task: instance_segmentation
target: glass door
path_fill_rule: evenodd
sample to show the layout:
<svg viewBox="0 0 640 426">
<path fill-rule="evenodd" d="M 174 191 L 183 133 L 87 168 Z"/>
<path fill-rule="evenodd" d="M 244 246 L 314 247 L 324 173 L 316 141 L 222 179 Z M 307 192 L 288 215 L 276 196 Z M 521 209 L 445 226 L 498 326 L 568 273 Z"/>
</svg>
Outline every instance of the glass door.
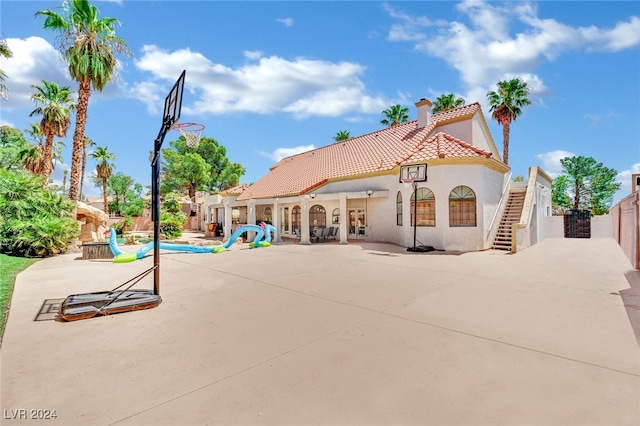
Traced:
<svg viewBox="0 0 640 426">
<path fill-rule="evenodd" d="M 348 237 L 352 239 L 365 239 L 365 234 L 366 218 L 364 209 L 348 209 L 349 225 L 349 232 Z"/>
</svg>

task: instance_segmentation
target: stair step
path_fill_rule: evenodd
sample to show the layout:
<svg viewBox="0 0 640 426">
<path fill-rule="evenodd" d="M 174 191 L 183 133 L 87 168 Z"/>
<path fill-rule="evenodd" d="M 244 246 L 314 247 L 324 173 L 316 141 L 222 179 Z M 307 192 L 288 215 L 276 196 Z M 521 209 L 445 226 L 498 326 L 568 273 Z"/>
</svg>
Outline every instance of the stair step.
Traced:
<svg viewBox="0 0 640 426">
<path fill-rule="evenodd" d="M 511 251 L 512 240 L 513 238 L 512 225 L 519 222 L 522 212 L 526 195 L 526 189 L 518 189 L 514 190 L 511 190 L 501 219 L 495 236 L 492 248 L 498 250 Z"/>
</svg>

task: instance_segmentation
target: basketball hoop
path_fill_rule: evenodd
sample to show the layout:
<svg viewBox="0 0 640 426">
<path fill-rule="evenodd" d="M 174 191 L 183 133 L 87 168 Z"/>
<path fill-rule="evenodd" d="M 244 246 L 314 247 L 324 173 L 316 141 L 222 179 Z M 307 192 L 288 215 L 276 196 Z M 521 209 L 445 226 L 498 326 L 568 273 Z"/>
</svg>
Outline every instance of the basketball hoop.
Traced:
<svg viewBox="0 0 640 426">
<path fill-rule="evenodd" d="M 406 188 L 412 188 L 415 182 L 414 178 L 404 178 L 403 177 L 402 182 Z"/>
<path fill-rule="evenodd" d="M 204 124 L 189 122 L 185 123 L 175 123 L 172 129 L 180 131 L 185 140 L 186 145 L 191 148 L 195 148 L 199 145 L 202 133 L 205 128 Z"/>
</svg>

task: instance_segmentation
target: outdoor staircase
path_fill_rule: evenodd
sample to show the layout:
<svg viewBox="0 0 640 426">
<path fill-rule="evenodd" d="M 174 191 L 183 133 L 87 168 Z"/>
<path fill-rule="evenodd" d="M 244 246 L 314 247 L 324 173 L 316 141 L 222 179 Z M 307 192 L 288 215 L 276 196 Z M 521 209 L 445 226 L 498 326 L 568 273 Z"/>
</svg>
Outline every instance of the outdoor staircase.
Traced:
<svg viewBox="0 0 640 426">
<path fill-rule="evenodd" d="M 521 189 L 510 189 L 509 198 L 506 206 L 496 234 L 492 248 L 498 250 L 511 251 L 512 247 L 512 224 L 519 222 L 522 213 L 526 192 L 526 188 Z"/>
</svg>

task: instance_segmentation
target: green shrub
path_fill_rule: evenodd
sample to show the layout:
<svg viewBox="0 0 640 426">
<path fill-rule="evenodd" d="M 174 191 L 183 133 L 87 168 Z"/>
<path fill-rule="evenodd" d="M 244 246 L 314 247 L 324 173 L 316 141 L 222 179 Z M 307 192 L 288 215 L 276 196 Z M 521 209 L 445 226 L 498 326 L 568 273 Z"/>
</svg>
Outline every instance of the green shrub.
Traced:
<svg viewBox="0 0 640 426">
<path fill-rule="evenodd" d="M 17 172 L 0 169 L 0 227 L 0 253 L 26 257 L 47 257 L 66 251 L 70 243 L 78 236 L 79 230 L 74 215 L 75 203 L 65 196 L 57 195 L 42 187 L 42 178 L 31 175 L 25 172 Z"/>
<path fill-rule="evenodd" d="M 180 237 L 182 234 L 182 230 L 186 222 L 187 218 L 185 213 L 183 212 L 172 213 L 168 212 L 163 212 L 160 216 L 160 232 L 164 234 L 168 239 L 174 239 Z"/>
</svg>

